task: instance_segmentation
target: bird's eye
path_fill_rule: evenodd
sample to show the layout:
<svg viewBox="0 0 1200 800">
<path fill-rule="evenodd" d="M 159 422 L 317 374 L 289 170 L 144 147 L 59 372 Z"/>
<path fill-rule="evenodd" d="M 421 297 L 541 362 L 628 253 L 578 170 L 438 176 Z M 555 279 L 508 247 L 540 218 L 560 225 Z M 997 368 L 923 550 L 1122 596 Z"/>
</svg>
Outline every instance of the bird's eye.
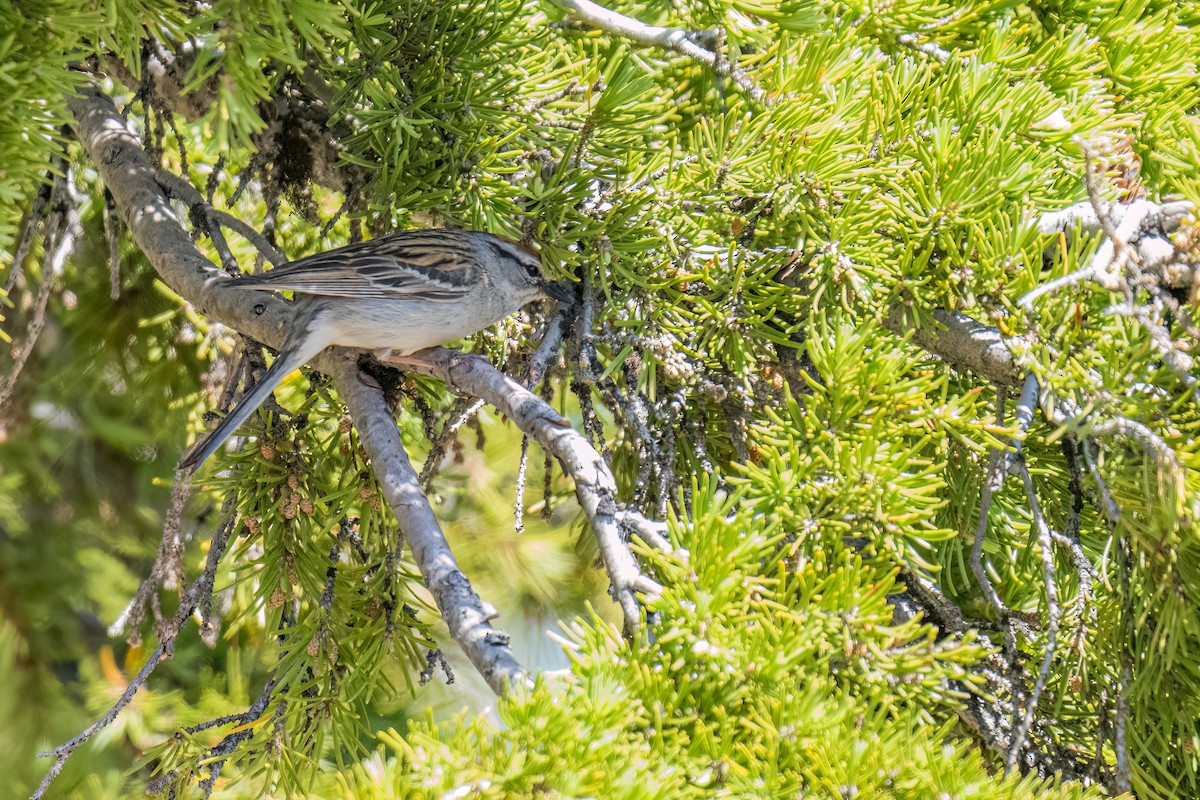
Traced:
<svg viewBox="0 0 1200 800">
<path fill-rule="evenodd" d="M 540 272 L 538 268 L 535 264 L 525 264 L 525 270 L 528 276 L 532 278 L 540 278 Z"/>
</svg>

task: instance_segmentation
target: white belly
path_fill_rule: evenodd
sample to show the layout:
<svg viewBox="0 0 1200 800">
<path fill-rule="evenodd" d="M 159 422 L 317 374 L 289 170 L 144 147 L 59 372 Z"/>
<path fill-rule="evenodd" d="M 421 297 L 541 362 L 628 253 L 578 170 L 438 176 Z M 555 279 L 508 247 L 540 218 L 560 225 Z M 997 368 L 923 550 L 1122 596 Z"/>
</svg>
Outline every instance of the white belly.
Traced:
<svg viewBox="0 0 1200 800">
<path fill-rule="evenodd" d="M 444 344 L 473 334 L 503 318 L 485 310 L 472 315 L 464 314 L 458 304 L 430 304 L 393 301 L 389 303 L 354 303 L 354 314 L 326 312 L 326 320 L 332 323 L 334 344 L 365 349 L 389 349 L 395 354 L 406 355 L 425 348 Z"/>
</svg>

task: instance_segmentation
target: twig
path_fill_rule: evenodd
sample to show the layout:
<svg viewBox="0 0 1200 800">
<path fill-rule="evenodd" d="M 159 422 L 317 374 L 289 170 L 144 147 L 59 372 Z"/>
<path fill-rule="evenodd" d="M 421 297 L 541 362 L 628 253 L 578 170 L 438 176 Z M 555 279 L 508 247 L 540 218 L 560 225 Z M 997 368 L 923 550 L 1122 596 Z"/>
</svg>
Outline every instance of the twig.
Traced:
<svg viewBox="0 0 1200 800">
<path fill-rule="evenodd" d="M 1025 380 L 1015 413 L 1017 426 L 1012 442 L 1012 451 L 1002 452 L 997 448 L 990 449 L 989 466 L 984 484 L 981 490 L 980 515 L 969 558 L 970 567 L 984 594 L 996 613 L 999 622 L 1007 627 L 1010 613 L 993 586 L 982 563 L 982 549 L 987 527 L 991 504 L 994 494 L 1000 491 L 1013 463 L 1013 458 L 1022 452 L 1024 439 L 1031 424 L 1036 403 L 1038 383 L 1035 376 L 1028 374 Z M 996 425 L 1003 426 L 1007 389 L 1000 386 L 997 400 Z"/>
<path fill-rule="evenodd" d="M 218 564 L 225 550 L 233 526 L 222 526 L 214 536 L 207 557 L 204 571 L 182 595 L 180 604 L 172 620 L 160 627 L 158 644 L 145 663 L 128 685 L 118 700 L 98 719 L 71 740 L 39 755 L 54 757 L 54 762 L 29 800 L 40 800 L 75 750 L 113 722 L 124 707 L 129 704 L 160 662 L 173 654 L 176 639 L 185 622 L 198 607 L 211 599 Z"/>
<path fill-rule="evenodd" d="M 992 448 L 989 455 L 989 465 L 981 491 L 979 517 L 969 557 L 970 568 L 984 595 L 996 614 L 998 622 L 1003 624 L 1008 615 L 1008 610 L 993 585 L 982 562 L 982 555 L 992 500 L 997 487 L 1002 484 L 1003 476 L 1002 468 L 1007 464 L 999 448 Z"/>
<path fill-rule="evenodd" d="M 754 100 L 762 102 L 766 92 L 756 85 L 747 74 L 713 52 L 697 44 L 692 33 L 683 29 L 662 27 L 647 24 L 613 11 L 588 0 L 554 0 L 558 5 L 571 12 L 577 20 L 586 25 L 626 39 L 642 46 L 656 47 L 682 54 L 710 67 L 719 75 L 729 78 Z"/>
<path fill-rule="evenodd" d="M 122 709 L 130 702 L 160 661 L 173 649 L 174 637 L 161 641 L 134 678 L 127 686 L 119 699 L 111 706 L 107 712 L 75 737 L 50 751 L 42 751 L 37 754 L 43 757 L 53 756 L 55 760 L 34 793 L 30 796 L 30 800 L 40 800 L 75 750 L 113 722 Z"/>
<path fill-rule="evenodd" d="M 1099 470 L 1092 448 L 1092 441 L 1089 437 L 1082 440 L 1082 447 L 1086 463 L 1099 492 L 1104 505 L 1104 510 L 1110 525 L 1115 528 L 1120 519 L 1121 509 L 1112 496 L 1102 475 Z"/>
<path fill-rule="evenodd" d="M 522 436 L 521 450 L 515 488 L 514 517 L 514 531 L 519 534 L 524 533 L 524 500 L 528 459 L 529 440 L 528 436 Z"/>
<path fill-rule="evenodd" d="M 1024 709 L 1019 713 L 1014 709 L 1013 735 L 1005 765 L 1005 772 L 1009 773 L 1016 767 L 1020 752 L 1031 727 L 1040 696 L 1045 687 L 1056 650 L 1060 615 L 1051 533 L 1042 513 L 1033 482 L 1024 458 L 1016 459 L 1015 467 L 1023 482 L 1042 559 L 1044 587 L 1046 592 L 1047 610 L 1046 645 L 1038 674 Z"/>
<path fill-rule="evenodd" d="M 324 588 L 318 600 L 318 605 L 323 611 L 328 612 L 332 609 L 336 582 L 338 560 L 341 554 L 341 541 L 333 543 L 328 559 L 330 563 L 326 571 L 326 579 Z"/>
<path fill-rule="evenodd" d="M 248 728 L 231 732 L 209 750 L 204 762 L 209 768 L 209 774 L 201 782 L 199 786 L 206 800 L 210 797 L 227 757 L 238 744 L 253 735 L 253 729 Z M 258 698 L 235 720 L 243 725 L 258 719 L 264 715 L 278 687 L 278 680 L 268 680 Z"/>
<path fill-rule="evenodd" d="M 588 383 L 595 383 L 603 373 L 597 357 L 594 335 L 595 299 L 590 270 L 583 270 L 578 292 L 579 312 L 578 325 L 576 331 L 578 341 L 579 357 L 577 366 L 581 379 Z"/>
<path fill-rule="evenodd" d="M 1094 164 L 1095 152 L 1080 138 L 1076 136 L 1075 141 L 1081 148 L 1084 156 L 1084 170 L 1085 185 L 1090 203 L 1101 228 L 1106 236 L 1116 246 L 1125 246 L 1125 237 L 1118 236 L 1114 221 L 1109 216 L 1110 210 L 1104 207 L 1099 183 Z M 1124 225 L 1124 219 L 1119 224 Z"/>
<path fill-rule="evenodd" d="M 1173 477 L 1183 476 L 1183 467 L 1173 448 L 1146 425 L 1123 416 L 1117 416 L 1090 427 L 1088 434 L 1090 438 L 1117 437 L 1127 439 L 1140 444 L 1145 451 L 1154 457 L 1159 467 L 1171 473 Z M 1043 411 L 1051 422 L 1058 425 L 1079 424 L 1083 421 L 1081 409 L 1072 401 L 1059 397 L 1055 406 L 1049 408 L 1043 402 Z"/>
<path fill-rule="evenodd" d="M 111 194 L 106 189 L 104 193 L 105 199 L 104 224 L 108 239 L 109 255 L 110 299 L 115 300 L 120 298 L 121 283 L 120 266 L 120 224 L 116 209 Z"/>
<path fill-rule="evenodd" d="M 1155 300 L 1159 303 L 1171 314 L 1175 317 L 1176 322 L 1182 327 L 1186 335 L 1196 342 L 1200 342 L 1200 328 L 1197 328 L 1187 308 L 1168 291 L 1163 291 L 1157 287 L 1153 287 Z"/>
<path fill-rule="evenodd" d="M 0 384 L 0 410 L 4 409 L 11 398 L 18 379 L 44 327 L 47 309 L 54 280 L 60 275 L 67 259 L 73 251 L 77 238 L 83 233 L 65 185 L 70 179 L 69 171 L 66 177 L 56 181 L 56 194 L 63 207 L 54 210 L 47 232 L 47 246 L 43 261 L 42 278 L 23 342 L 13 348 L 13 363 L 9 373 Z"/>
<path fill-rule="evenodd" d="M 946 63 L 953 56 L 950 52 L 931 41 L 922 42 L 915 33 L 906 33 L 898 36 L 897 41 L 900 45 L 926 56 L 940 63 Z"/>
<path fill-rule="evenodd" d="M 657 470 L 660 462 L 660 455 L 657 441 L 650 429 L 649 409 L 645 397 L 632 386 L 628 392 L 624 391 L 617 382 L 609 378 L 600 383 L 601 391 L 608 401 L 611 409 L 619 410 L 628 428 L 636 436 L 639 470 L 635 486 L 635 504 L 643 508 L 652 488 L 651 474 Z M 627 384 L 636 384 L 636 372 L 626 363 L 623 369 Z"/>
<path fill-rule="evenodd" d="M 206 176 L 204 198 L 206 203 L 210 206 L 214 206 L 214 199 L 216 190 L 224 173 L 224 169 L 226 162 L 226 158 L 225 154 L 220 154 L 217 159 L 208 175 Z"/>
<path fill-rule="evenodd" d="M 253 727 L 233 731 L 225 736 L 216 744 L 207 750 L 204 757 L 190 775 L 194 775 L 202 766 L 207 766 L 210 774 L 198 784 L 206 800 L 211 793 L 228 756 L 237 745 L 254 734 Z M 185 733 L 193 734 L 214 728 L 232 724 L 244 725 L 263 717 L 280 683 L 273 679 L 266 682 L 259 696 L 244 712 L 222 716 L 184 728 Z M 159 795 L 180 776 L 177 769 L 151 779 L 147 784 L 146 794 Z"/>
<path fill-rule="evenodd" d="M 1122 271 L 1127 264 L 1139 264 L 1140 258 L 1128 243 L 1133 239 L 1149 212 L 1133 213 L 1127 212 L 1118 223 L 1110 215 L 1111 209 L 1104 206 L 1098 179 L 1093 162 L 1094 154 L 1090 147 L 1080 139 L 1075 137 L 1084 154 L 1084 177 L 1089 201 L 1106 239 L 1096 251 L 1091 262 L 1091 268 L 1098 283 L 1108 289 L 1124 289 L 1131 302 L 1132 294 L 1127 281 L 1122 281 Z"/>
<path fill-rule="evenodd" d="M 1187 353 L 1177 348 L 1166 327 L 1150 317 L 1150 309 L 1145 306 L 1125 303 L 1108 308 L 1107 312 L 1133 319 L 1149 334 L 1151 343 L 1169 369 L 1174 373 L 1191 392 L 1195 400 L 1200 401 L 1200 382 L 1190 371 L 1194 365 L 1194 359 Z"/>
<path fill-rule="evenodd" d="M 1110 536 L 1117 539 L 1121 622 L 1121 668 L 1117 693 L 1114 732 L 1114 748 L 1116 752 L 1114 787 L 1118 792 L 1132 792 L 1132 781 L 1129 760 L 1127 730 L 1129 713 L 1128 700 L 1132 677 L 1133 645 L 1135 612 L 1131 587 L 1132 573 L 1132 552 L 1128 537 L 1121 535 L 1118 525 L 1121 510 L 1109 494 L 1087 446 L 1089 442 L 1085 440 L 1084 455 L 1106 501 L 1106 514 Z"/>
<path fill-rule="evenodd" d="M 1027 310 L 1031 310 L 1038 299 L 1046 295 L 1054 293 L 1063 288 L 1083 282 L 1093 280 L 1097 275 L 1094 265 L 1090 264 L 1088 266 L 1080 268 L 1043 284 L 1028 292 L 1019 299 L 1018 304 Z"/>
<path fill-rule="evenodd" d="M 47 180 L 40 185 L 34 197 L 33 203 L 26 219 L 16 246 L 10 272 L 6 279 L 1 295 L 10 295 L 18 278 L 22 273 L 24 262 L 29 255 L 37 228 L 43 219 L 55 182 L 51 180 Z M 57 155 L 51 162 L 58 163 L 59 159 Z"/>
<path fill-rule="evenodd" d="M 540 110 L 546 106 L 568 97 L 597 92 L 603 89 L 603 82 L 598 80 L 593 83 L 581 87 L 574 81 L 564 88 L 553 92 L 524 104 L 524 110 L 528 113 L 533 113 Z"/>
<path fill-rule="evenodd" d="M 172 586 L 177 588 L 182 596 L 184 589 L 183 566 L 182 512 L 190 491 L 190 475 L 176 470 L 158 550 L 149 574 L 141 583 L 134 597 L 108 630 L 109 635 L 117 636 L 129 631 L 129 644 L 136 646 L 141 643 L 141 624 L 145 616 L 146 605 L 153 598 L 160 587 Z"/>
<path fill-rule="evenodd" d="M 552 360 L 556 358 L 562 346 L 566 318 L 574 312 L 575 304 L 561 304 L 556 315 L 548 323 L 544 334 L 529 362 L 527 374 L 526 386 L 532 389 L 541 383 Z"/>
<path fill-rule="evenodd" d="M 201 585 L 206 587 L 201 593 L 196 604 L 200 617 L 200 632 L 202 640 L 210 647 L 215 647 L 219 626 L 212 619 L 212 596 L 216 578 L 216 568 L 227 547 L 237 521 L 236 496 L 232 495 L 222 504 L 221 515 L 225 518 L 209 541 L 210 558 L 206 562 L 205 570 L 201 579 Z M 216 556 L 210 556 L 215 550 Z"/>
<path fill-rule="evenodd" d="M 1067 436 L 1062 439 L 1062 449 L 1068 470 L 1068 490 L 1070 502 L 1067 513 L 1066 529 L 1062 537 L 1062 542 L 1069 550 L 1076 573 L 1078 584 L 1078 596 L 1073 613 L 1075 630 L 1072 645 L 1078 652 L 1082 652 L 1086 636 L 1088 621 L 1095 618 L 1096 612 L 1092 604 L 1094 568 L 1083 549 L 1080 538 L 1084 500 L 1083 492 L 1080 448 L 1073 437 Z"/>
<path fill-rule="evenodd" d="M 548 522 L 552 519 L 553 509 L 553 499 L 554 495 L 553 486 L 554 461 L 552 455 L 547 451 L 543 450 L 543 472 L 542 503 L 541 516 L 544 521 Z M 543 383 L 538 391 L 539 396 L 547 403 L 551 402 L 554 391 L 553 387 L 548 383 Z"/>
<path fill-rule="evenodd" d="M 1116 715 L 1114 739 L 1114 748 L 1116 752 L 1116 766 L 1115 789 L 1120 792 L 1132 792 L 1132 785 L 1127 734 L 1127 727 L 1129 715 L 1128 700 L 1132 679 L 1133 604 L 1130 584 L 1131 574 L 1131 555 L 1128 541 L 1122 536 L 1120 560 L 1121 568 L 1123 632 L 1121 654 L 1121 671 L 1116 704 Z"/>
<path fill-rule="evenodd" d="M 423 491 L 428 492 L 436 475 L 446 451 L 446 447 L 453 441 L 459 429 L 474 417 L 484 405 L 484 401 L 476 399 L 472 402 L 455 417 L 444 426 L 442 432 L 433 441 L 430 451 L 425 460 L 420 477 L 420 483 Z"/>
<path fill-rule="evenodd" d="M 218 236 L 223 243 L 219 228 L 223 226 L 235 231 L 252 244 L 272 265 L 279 266 L 287 263 L 288 259 L 261 234 L 243 221 L 226 212 L 212 207 L 204 198 L 200 191 L 189 182 L 165 169 L 159 169 L 154 179 L 172 196 L 180 200 L 193 209 L 200 209 L 208 223 L 207 230 L 216 245 Z"/>
</svg>

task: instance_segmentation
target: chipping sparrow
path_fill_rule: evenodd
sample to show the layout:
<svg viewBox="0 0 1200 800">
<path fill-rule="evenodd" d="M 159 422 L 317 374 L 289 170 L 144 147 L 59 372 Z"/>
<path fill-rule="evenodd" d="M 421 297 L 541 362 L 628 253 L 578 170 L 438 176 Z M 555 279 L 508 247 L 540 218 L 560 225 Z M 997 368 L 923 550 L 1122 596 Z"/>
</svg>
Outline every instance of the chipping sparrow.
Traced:
<svg viewBox="0 0 1200 800">
<path fill-rule="evenodd" d="M 380 358 L 392 353 L 403 355 L 465 337 L 504 318 L 530 302 L 547 297 L 563 301 L 569 298 L 567 287 L 547 282 L 542 276 L 538 254 L 515 242 L 482 232 L 445 229 L 424 229 L 393 233 L 294 261 L 259 275 L 248 275 L 232 279 L 239 287 L 267 291 L 292 290 L 296 296 L 296 308 L 280 354 L 261 379 L 209 435 L 179 465 L 184 470 L 195 470 L 251 415 L 283 378 L 331 345 L 376 350 Z"/>
</svg>

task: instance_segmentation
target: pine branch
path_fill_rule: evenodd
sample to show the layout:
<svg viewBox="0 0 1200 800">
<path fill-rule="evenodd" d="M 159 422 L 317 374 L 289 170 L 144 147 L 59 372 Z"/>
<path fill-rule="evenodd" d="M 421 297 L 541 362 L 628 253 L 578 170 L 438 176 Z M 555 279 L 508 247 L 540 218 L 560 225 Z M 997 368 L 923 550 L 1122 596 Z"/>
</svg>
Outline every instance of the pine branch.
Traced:
<svg viewBox="0 0 1200 800">
<path fill-rule="evenodd" d="M 1019 690 L 1005 663 L 996 655 L 981 663 L 969 666 L 966 671 L 976 678 L 974 685 L 952 681 L 949 688 L 963 697 L 962 705 L 956 709 L 959 718 L 985 748 L 1005 758 L 1016 745 L 1020 763 L 1046 778 L 1056 775 L 1086 784 L 1095 783 L 1103 785 L 1113 780 L 1110 775 L 1096 773 L 1094 769 L 1081 763 L 1070 750 L 1057 747 L 1040 737 L 1036 744 L 1023 737 L 1019 741 L 1014 737 L 1010 721 L 1002 712 L 996 697 L 1016 697 Z M 973 640 L 994 651 L 999 649 L 986 634 L 968 625 L 959 608 L 942 594 L 936 585 L 922 578 L 918 572 L 908 567 L 901 569 L 899 579 L 906 587 L 905 591 L 889 595 L 888 602 L 892 606 L 895 622 L 902 623 L 919 616 L 936 626 L 943 636 L 961 636 L 969 630 Z"/>
</svg>

